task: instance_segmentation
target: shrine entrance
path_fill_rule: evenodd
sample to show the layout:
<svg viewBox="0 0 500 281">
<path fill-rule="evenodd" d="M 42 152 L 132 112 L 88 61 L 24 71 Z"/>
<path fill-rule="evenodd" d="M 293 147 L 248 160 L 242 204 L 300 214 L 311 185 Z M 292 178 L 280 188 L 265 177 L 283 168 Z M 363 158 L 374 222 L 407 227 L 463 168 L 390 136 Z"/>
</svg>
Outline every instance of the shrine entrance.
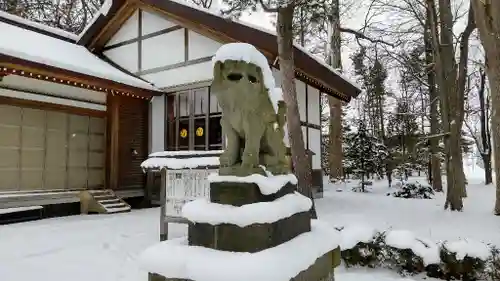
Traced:
<svg viewBox="0 0 500 281">
<path fill-rule="evenodd" d="M 166 142 L 168 151 L 189 150 L 221 150 L 223 146 L 222 135 L 220 121 L 222 113 L 217 103 L 216 97 L 210 93 L 210 87 L 199 88 L 176 92 L 168 95 L 166 100 L 167 106 L 167 125 Z"/>
</svg>

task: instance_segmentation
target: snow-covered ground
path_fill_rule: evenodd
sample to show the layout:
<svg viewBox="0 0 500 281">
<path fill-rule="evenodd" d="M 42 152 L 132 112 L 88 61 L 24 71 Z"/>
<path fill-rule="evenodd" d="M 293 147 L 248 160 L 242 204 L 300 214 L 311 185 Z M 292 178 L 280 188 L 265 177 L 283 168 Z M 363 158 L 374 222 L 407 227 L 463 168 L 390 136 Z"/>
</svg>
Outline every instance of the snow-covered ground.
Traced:
<svg viewBox="0 0 500 281">
<path fill-rule="evenodd" d="M 137 257 L 140 252 L 157 241 L 159 230 L 159 208 L 138 210 L 123 214 L 78 216 L 49 219 L 32 222 L 0 226 L 0 281 L 63 280 L 84 281 L 90 280 L 127 281 L 147 280 L 147 274 L 138 267 Z M 467 238 L 500 245 L 500 220 L 492 214 L 494 199 L 494 187 L 481 185 L 482 173 L 466 171 L 470 184 L 468 188 L 468 197 L 465 201 L 465 211 L 461 213 L 454 213 L 443 211 L 444 198 L 442 194 L 431 200 L 398 199 L 385 195 L 388 190 L 385 181 L 375 182 L 374 192 L 367 194 L 353 193 L 345 186 L 343 192 L 337 192 L 337 186 L 327 185 L 324 198 L 316 201 L 319 218 L 335 226 L 358 225 L 368 225 L 384 231 L 389 228 L 413 231 L 417 235 L 437 242 L 443 240 L 456 240 L 460 238 Z M 365 269 L 352 270 L 338 269 L 337 281 L 372 281 L 421 280 L 414 277 L 405 279 L 391 272 Z M 183 236 L 187 231 L 185 226 L 172 224 L 170 230 L 171 238 Z"/>
</svg>

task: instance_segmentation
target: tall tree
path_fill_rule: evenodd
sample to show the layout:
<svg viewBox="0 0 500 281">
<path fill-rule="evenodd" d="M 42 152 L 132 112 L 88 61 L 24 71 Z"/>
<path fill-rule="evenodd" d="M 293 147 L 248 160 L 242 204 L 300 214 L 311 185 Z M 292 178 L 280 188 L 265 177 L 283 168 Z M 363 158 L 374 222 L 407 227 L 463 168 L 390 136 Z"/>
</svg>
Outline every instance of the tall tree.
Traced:
<svg viewBox="0 0 500 281">
<path fill-rule="evenodd" d="M 493 110 L 492 123 L 492 128 L 494 151 L 496 186 L 496 201 L 494 210 L 496 215 L 500 215 L 500 54 L 498 50 L 500 50 L 500 1 L 484 0 L 471 0 L 471 8 L 475 14 L 476 22 L 479 31 L 480 37 L 486 56 L 486 71 L 488 78 L 491 94 L 491 102 Z"/>
<path fill-rule="evenodd" d="M 329 122 L 329 168 L 330 172 L 329 175 L 330 181 L 341 179 L 343 175 L 342 158 L 343 160 L 342 143 L 342 103 L 340 100 L 330 96 L 328 99 L 330 115 Z M 327 15 L 328 23 L 329 47 L 327 60 L 329 65 L 336 69 L 342 69 L 341 54 L 341 43 L 340 20 L 340 4 L 339 0 L 332 0 L 331 7 L 331 11 L 330 15 Z"/>
<path fill-rule="evenodd" d="M 460 40 L 460 52 L 459 63 L 456 62 L 455 57 L 453 26 L 453 17 L 450 0 L 438 0 L 439 18 L 438 20 L 438 11 L 433 0 L 426 0 L 428 8 L 430 12 L 430 26 L 433 48 L 435 52 L 435 69 L 438 79 L 438 87 L 440 95 L 440 103 L 443 128 L 445 135 L 444 139 L 446 156 L 447 184 L 447 189 L 445 205 L 445 209 L 449 209 L 453 211 L 462 211 L 463 207 L 463 203 L 462 198 L 466 196 L 465 187 L 465 176 L 463 171 L 461 137 L 461 129 L 463 124 L 464 112 L 464 97 L 467 69 L 469 38 L 474 28 L 474 20 L 472 12 L 469 12 L 469 16 L 466 28 L 462 34 Z"/>
<path fill-rule="evenodd" d="M 436 86 L 436 75 L 435 68 L 430 66 L 434 65 L 434 61 L 435 61 L 433 49 L 431 29 L 432 12 L 430 8 L 426 9 L 424 34 L 423 38 L 425 47 L 425 59 L 427 67 L 427 79 L 429 96 L 428 96 L 430 111 L 430 132 L 431 136 L 435 136 L 438 135 L 440 129 L 438 112 L 439 96 Z M 428 141 L 429 142 L 430 158 L 431 158 L 430 165 L 430 179 L 433 189 L 438 192 L 443 192 L 441 170 L 441 160 L 439 148 L 439 139 L 435 137 L 430 137 Z"/>
</svg>

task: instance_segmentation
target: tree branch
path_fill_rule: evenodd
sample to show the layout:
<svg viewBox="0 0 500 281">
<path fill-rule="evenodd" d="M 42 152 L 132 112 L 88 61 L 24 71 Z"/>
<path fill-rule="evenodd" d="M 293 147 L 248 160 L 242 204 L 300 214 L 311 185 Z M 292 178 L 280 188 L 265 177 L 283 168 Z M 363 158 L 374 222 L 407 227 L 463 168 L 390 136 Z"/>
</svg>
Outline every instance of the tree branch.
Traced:
<svg viewBox="0 0 500 281">
<path fill-rule="evenodd" d="M 349 28 L 339 27 L 340 32 L 349 33 L 355 35 L 356 39 L 362 39 L 367 40 L 373 43 L 380 43 L 393 47 L 395 47 L 395 45 L 391 43 L 384 41 L 385 40 L 371 38 L 360 32 Z"/>
</svg>

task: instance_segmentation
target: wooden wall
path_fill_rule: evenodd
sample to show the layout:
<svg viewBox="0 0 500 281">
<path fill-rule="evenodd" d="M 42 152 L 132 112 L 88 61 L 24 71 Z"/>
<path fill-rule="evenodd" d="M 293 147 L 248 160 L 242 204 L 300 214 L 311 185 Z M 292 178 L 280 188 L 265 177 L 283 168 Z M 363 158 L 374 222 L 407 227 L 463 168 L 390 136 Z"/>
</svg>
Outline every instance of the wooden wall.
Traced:
<svg viewBox="0 0 500 281">
<path fill-rule="evenodd" d="M 108 138 L 108 145 L 111 149 L 108 155 L 109 175 L 108 187 L 116 190 L 144 188 L 146 179 L 140 165 L 148 157 L 148 112 L 149 102 L 137 99 L 124 97 L 110 96 L 108 101 L 109 113 L 108 125 L 110 128 Z"/>
</svg>

